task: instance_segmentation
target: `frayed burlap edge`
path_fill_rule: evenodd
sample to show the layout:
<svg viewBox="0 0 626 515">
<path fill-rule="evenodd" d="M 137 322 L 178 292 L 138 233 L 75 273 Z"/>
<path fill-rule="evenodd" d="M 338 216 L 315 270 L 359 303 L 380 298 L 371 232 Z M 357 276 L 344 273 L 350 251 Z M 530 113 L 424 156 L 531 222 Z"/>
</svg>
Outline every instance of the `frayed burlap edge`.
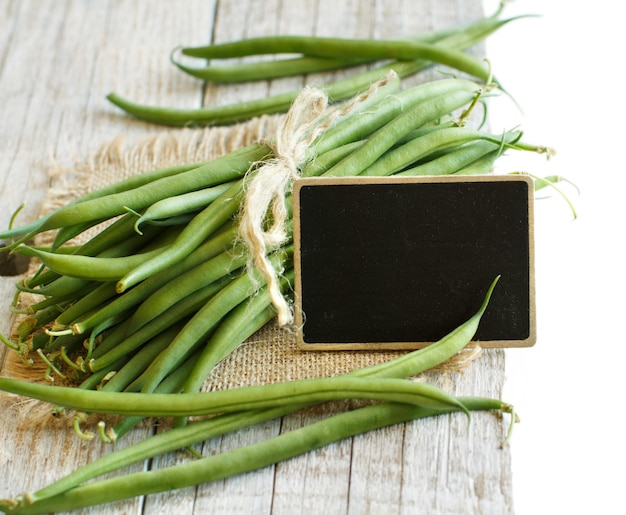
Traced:
<svg viewBox="0 0 626 515">
<path fill-rule="evenodd" d="M 122 136 L 113 139 L 88 160 L 66 168 L 52 167 L 49 171 L 51 186 L 41 209 L 43 215 L 84 194 L 135 174 L 179 164 L 206 161 L 272 136 L 284 115 L 261 116 L 249 122 L 226 127 L 174 130 L 136 140 Z M 203 390 L 215 390 L 287 381 L 340 375 L 361 368 L 384 362 L 402 355 L 407 351 L 301 351 L 296 344 L 296 334 L 292 328 L 279 328 L 275 321 L 269 323 L 255 334 L 216 367 L 206 380 Z M 33 365 L 28 365 L 14 352 L 7 352 L 2 374 L 9 377 L 35 382 L 45 382 L 46 365 L 36 356 L 32 356 Z M 33 400 L 22 400 L 11 405 L 11 410 L 31 427 L 37 422 L 49 424 L 52 411 L 49 405 Z M 449 372 L 461 373 L 480 355 L 481 347 L 471 346 L 435 369 L 438 373 Z M 24 309 L 35 300 L 35 296 L 21 293 L 18 308 Z M 38 237 L 35 244 L 45 245 L 50 243 L 53 235 L 46 234 Z M 73 423 L 72 415 L 58 419 L 65 425 Z M 90 238 L 98 228 L 82 234 L 80 241 Z M 33 262 L 27 276 L 33 274 L 39 265 Z M 14 326 L 14 331 L 24 316 L 17 316 Z"/>
</svg>

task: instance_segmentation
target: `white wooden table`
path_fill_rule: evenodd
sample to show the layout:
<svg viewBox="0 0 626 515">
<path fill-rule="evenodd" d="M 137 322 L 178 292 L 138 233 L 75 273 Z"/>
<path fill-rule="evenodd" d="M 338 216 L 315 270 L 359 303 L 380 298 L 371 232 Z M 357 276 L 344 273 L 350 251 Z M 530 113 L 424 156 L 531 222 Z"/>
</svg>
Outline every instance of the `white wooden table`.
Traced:
<svg viewBox="0 0 626 515">
<path fill-rule="evenodd" d="M 175 46 L 281 33 L 387 38 L 453 25 L 482 16 L 481 1 L 392 0 L 300 0 L 296 1 L 214 0 L 164 1 L 4 0 L 0 8 L 0 167 L 1 204 L 0 225 L 6 227 L 12 212 L 25 201 L 20 220 L 33 220 L 49 188 L 48 171 L 54 166 L 70 166 L 91 157 L 99 148 L 121 134 L 133 139 L 172 130 L 135 121 L 121 114 L 104 99 L 111 90 L 138 102 L 186 107 L 258 97 L 300 87 L 301 78 L 232 87 L 207 87 L 175 70 L 168 57 Z M 91 513 L 239 513 L 308 514 L 363 513 L 505 514 L 513 512 L 509 449 L 500 449 L 507 422 L 490 413 L 476 413 L 469 428 L 464 416 L 449 416 L 405 424 L 347 440 L 274 467 L 200 487 L 142 498 L 84 511 Z M 38 488 L 112 449 L 99 441 L 83 442 L 71 432 L 47 427 L 29 427 L 27 420 L 19 419 L 14 396 L 0 396 L 0 499 Z M 443 372 L 431 378 L 455 394 L 499 397 L 504 379 L 504 351 L 486 351 L 465 373 Z M 217 451 L 284 431 L 303 422 L 300 414 L 206 443 L 204 452 Z M 17 277 L 0 277 L 0 331 L 8 335 L 13 319 L 9 306 Z M 137 429 L 125 438 L 127 444 L 147 437 L 151 429 Z M 134 470 L 162 465 L 161 460 L 135 466 Z M 186 457 L 170 456 L 163 461 L 172 462 Z M 0 364 L 8 352 L 0 347 Z M 429 80 L 433 72 L 426 73 L 419 80 Z"/>
</svg>

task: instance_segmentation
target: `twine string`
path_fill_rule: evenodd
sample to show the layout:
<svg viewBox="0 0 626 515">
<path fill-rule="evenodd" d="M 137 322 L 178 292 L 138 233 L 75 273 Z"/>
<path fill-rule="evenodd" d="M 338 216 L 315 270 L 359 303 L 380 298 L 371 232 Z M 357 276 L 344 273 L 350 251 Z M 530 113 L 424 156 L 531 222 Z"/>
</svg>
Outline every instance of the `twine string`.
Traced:
<svg viewBox="0 0 626 515">
<path fill-rule="evenodd" d="M 249 249 L 248 272 L 258 270 L 267 281 L 267 288 L 270 299 L 277 313 L 278 326 L 284 326 L 292 322 L 293 315 L 287 301 L 281 292 L 279 277 L 284 270 L 275 270 L 268 257 L 268 248 L 275 248 L 286 241 L 287 235 L 285 228 L 288 216 L 285 197 L 291 183 L 299 177 L 301 168 L 310 157 L 308 151 L 310 145 L 339 118 L 348 114 L 359 104 L 370 97 L 376 90 L 397 76 L 394 71 L 386 77 L 375 83 L 364 93 L 355 97 L 345 105 L 340 108 L 327 112 L 328 100 L 326 94 L 317 88 L 305 87 L 296 98 L 286 115 L 283 124 L 277 128 L 275 140 L 265 142 L 273 151 L 274 157 L 265 161 L 254 172 L 254 176 L 247 182 L 239 228 L 240 237 Z M 269 221 L 267 214 L 272 213 Z"/>
</svg>

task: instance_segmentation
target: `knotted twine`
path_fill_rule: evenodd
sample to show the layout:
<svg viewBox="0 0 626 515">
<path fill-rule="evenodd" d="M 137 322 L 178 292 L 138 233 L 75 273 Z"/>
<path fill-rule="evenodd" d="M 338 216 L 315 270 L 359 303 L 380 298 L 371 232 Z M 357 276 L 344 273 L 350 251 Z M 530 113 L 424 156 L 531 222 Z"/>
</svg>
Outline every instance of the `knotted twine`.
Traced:
<svg viewBox="0 0 626 515">
<path fill-rule="evenodd" d="M 305 87 L 295 99 L 285 117 L 283 124 L 278 127 L 274 140 L 264 142 L 272 149 L 274 157 L 263 162 L 247 185 L 242 210 L 242 215 L 239 226 L 240 237 L 249 249 L 248 271 L 252 272 L 255 268 L 266 278 L 269 297 L 277 313 L 278 325 L 282 327 L 290 323 L 293 319 L 291 308 L 281 292 L 278 274 L 282 274 L 282 270 L 277 272 L 269 261 L 267 249 L 280 245 L 286 241 L 287 235 L 285 227 L 287 219 L 286 194 L 292 181 L 300 177 L 300 170 L 306 162 L 314 157 L 309 150 L 314 141 L 340 118 L 349 114 L 361 103 L 366 100 L 378 89 L 398 76 L 392 69 L 386 77 L 372 84 L 366 92 L 356 96 L 344 106 L 327 113 L 328 97 L 322 90 L 312 87 Z M 271 211 L 270 227 L 265 227 L 267 215 Z"/>
</svg>

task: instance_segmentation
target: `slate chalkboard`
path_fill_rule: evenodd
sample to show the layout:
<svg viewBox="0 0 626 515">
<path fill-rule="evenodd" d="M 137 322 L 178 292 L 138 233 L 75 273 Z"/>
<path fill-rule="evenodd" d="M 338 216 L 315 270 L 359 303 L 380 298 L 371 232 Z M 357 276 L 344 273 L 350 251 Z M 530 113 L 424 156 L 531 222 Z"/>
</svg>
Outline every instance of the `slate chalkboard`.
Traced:
<svg viewBox="0 0 626 515">
<path fill-rule="evenodd" d="M 300 347 L 305 349 L 416 348 L 437 340 L 465 321 L 477 311 L 489 286 L 496 276 L 501 276 L 474 340 L 484 347 L 530 346 L 535 343 L 534 279 L 533 272 L 533 185 L 527 176 L 493 176 L 390 178 L 313 178 L 296 180 L 293 191 L 295 260 L 295 311 Z"/>
</svg>

